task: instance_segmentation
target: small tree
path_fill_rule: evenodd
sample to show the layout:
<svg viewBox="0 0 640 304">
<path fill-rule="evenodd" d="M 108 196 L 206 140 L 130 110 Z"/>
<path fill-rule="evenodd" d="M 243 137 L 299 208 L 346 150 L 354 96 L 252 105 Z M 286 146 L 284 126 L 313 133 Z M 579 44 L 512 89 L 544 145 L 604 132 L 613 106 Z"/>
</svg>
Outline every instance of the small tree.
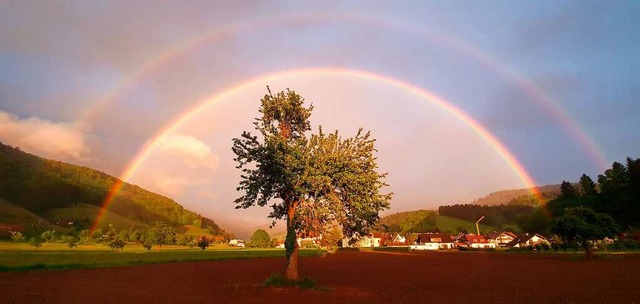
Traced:
<svg viewBox="0 0 640 304">
<path fill-rule="evenodd" d="M 587 257 L 591 258 L 593 256 L 592 247 L 589 241 L 599 239 L 606 237 L 613 237 L 617 230 L 617 226 L 611 216 L 601 213 L 597 213 L 590 209 L 585 207 L 566 208 L 564 215 L 555 219 L 553 226 L 553 232 L 559 235 L 563 242 L 569 244 L 577 242 L 582 246 L 586 253 Z"/>
<path fill-rule="evenodd" d="M 204 251 L 207 247 L 208 248 L 210 243 L 207 237 L 206 236 L 202 236 L 198 239 L 197 246 L 200 248 Z"/>
<path fill-rule="evenodd" d="M 39 238 L 33 237 L 30 238 L 30 243 L 33 245 L 36 250 L 42 246 L 42 242 Z"/>
<path fill-rule="evenodd" d="M 270 247 L 270 237 L 268 233 L 264 230 L 262 229 L 257 229 L 253 234 L 250 239 L 250 246 L 256 248 L 266 248 Z"/>
<path fill-rule="evenodd" d="M 142 241 L 142 244 L 143 248 L 144 248 L 149 251 L 150 250 L 151 250 L 153 245 L 153 241 L 150 240 L 150 239 L 146 239 Z"/>
<path fill-rule="evenodd" d="M 17 231 L 19 232 L 13 232 L 11 236 L 11 239 L 15 242 L 24 242 L 25 240 L 25 238 L 22 232 Z"/>
<path fill-rule="evenodd" d="M 124 229 L 118 233 L 116 238 L 124 242 L 127 242 L 125 241 L 129 240 L 130 234 L 128 230 L 124 230 Z"/>
<path fill-rule="evenodd" d="M 326 240 L 327 246 L 330 249 L 334 248 L 343 237 L 342 231 L 339 226 L 335 225 L 331 225 L 331 227 L 330 228 L 325 230 L 322 235 L 324 240 Z"/>
<path fill-rule="evenodd" d="M 48 230 L 42 233 L 41 236 L 42 240 L 44 240 L 47 244 L 51 241 L 55 239 L 56 235 L 56 231 L 51 229 L 52 230 Z"/>
<path fill-rule="evenodd" d="M 175 240 L 175 233 L 172 227 L 162 222 L 158 222 L 149 230 L 147 240 L 151 241 L 154 244 L 159 246 L 157 250 L 161 250 L 161 245 L 166 244 L 173 243 Z"/>
<path fill-rule="evenodd" d="M 110 241 L 109 247 L 117 251 L 119 249 L 123 249 L 125 246 L 125 242 L 122 240 L 116 238 L 116 239 L 111 242 Z"/>
</svg>

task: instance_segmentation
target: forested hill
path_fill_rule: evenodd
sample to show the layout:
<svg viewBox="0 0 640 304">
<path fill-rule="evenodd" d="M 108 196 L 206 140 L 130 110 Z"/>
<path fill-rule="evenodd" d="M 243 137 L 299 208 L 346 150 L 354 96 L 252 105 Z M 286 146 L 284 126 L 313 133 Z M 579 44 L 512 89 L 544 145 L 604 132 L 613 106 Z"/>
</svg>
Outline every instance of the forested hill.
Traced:
<svg viewBox="0 0 640 304">
<path fill-rule="evenodd" d="M 0 143 L 0 198 L 4 199 L 52 222 L 58 221 L 55 217 L 59 210 L 71 210 L 75 207 L 84 206 L 83 210 L 101 206 L 111 188 L 119 179 L 107 174 L 88 168 L 39 157 Z M 201 228 L 208 228 L 212 234 L 220 234 L 221 230 L 214 221 L 186 209 L 171 199 L 151 192 L 134 185 L 124 183 L 122 188 L 116 196 L 109 208 L 111 212 L 138 223 L 151 225 L 159 221 L 164 222 L 175 227 L 193 224 L 196 219 Z M 86 229 L 95 219 L 96 212 L 66 212 L 64 216 L 69 217 L 69 213 L 80 218 L 65 218 L 71 220 L 77 225 L 76 229 Z"/>
<path fill-rule="evenodd" d="M 537 205 L 537 200 L 535 200 L 531 194 L 531 188 L 526 188 L 524 189 L 515 189 L 498 191 L 489 194 L 472 202 L 473 205 L 489 206 L 506 205 L 510 204 L 529 205 Z M 540 191 L 542 198 L 546 201 L 552 200 L 558 196 L 560 192 L 560 184 L 555 185 L 548 185 L 535 187 Z"/>
</svg>

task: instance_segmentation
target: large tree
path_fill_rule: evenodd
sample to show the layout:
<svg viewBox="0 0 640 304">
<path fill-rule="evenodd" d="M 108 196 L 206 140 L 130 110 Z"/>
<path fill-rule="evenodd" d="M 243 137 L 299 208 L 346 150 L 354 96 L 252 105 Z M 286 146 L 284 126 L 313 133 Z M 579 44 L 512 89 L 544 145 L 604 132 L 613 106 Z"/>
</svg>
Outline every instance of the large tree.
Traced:
<svg viewBox="0 0 640 304">
<path fill-rule="evenodd" d="M 316 134 L 310 134 L 311 128 L 309 118 L 314 106 L 304 107 L 304 99 L 294 91 L 288 90 L 273 94 L 267 87 L 268 93 L 261 99 L 260 114 L 253 124 L 261 136 L 255 136 L 245 130 L 240 137 L 233 140 L 233 151 L 242 173 L 238 191 L 245 193 L 235 201 L 237 209 L 268 205 L 273 209 L 269 215 L 275 225 L 276 220 L 285 219 L 287 231 L 285 242 L 287 264 L 285 274 L 288 280 L 298 280 L 298 253 L 297 234 L 309 231 L 319 231 L 329 223 L 336 222 L 342 226 L 345 236 L 365 235 L 370 227 L 379 220 L 379 211 L 388 209 L 391 194 L 381 194 L 380 189 L 387 185 L 382 181 L 386 175 L 377 172 L 374 143 L 369 132 L 358 131 L 355 137 L 342 139 L 337 132 L 325 134 L 320 127 Z"/>
<path fill-rule="evenodd" d="M 594 212 L 592 209 L 584 207 L 574 207 L 566 209 L 563 215 L 554 220 L 552 231 L 556 234 L 560 236 L 565 243 L 570 244 L 576 242 L 580 243 L 583 247 L 588 258 L 592 256 L 592 246 L 589 241 L 601 239 L 605 237 L 614 237 L 618 227 L 612 217 L 607 214 Z"/>
</svg>

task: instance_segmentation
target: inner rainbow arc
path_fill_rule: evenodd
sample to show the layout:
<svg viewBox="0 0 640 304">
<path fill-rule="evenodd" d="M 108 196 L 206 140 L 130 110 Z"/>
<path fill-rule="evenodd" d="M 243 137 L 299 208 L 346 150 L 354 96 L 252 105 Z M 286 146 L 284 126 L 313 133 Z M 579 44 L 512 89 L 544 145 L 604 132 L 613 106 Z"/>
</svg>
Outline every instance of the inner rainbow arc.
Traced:
<svg viewBox="0 0 640 304">
<path fill-rule="evenodd" d="M 503 143 L 484 127 L 463 111 L 443 98 L 425 89 L 404 81 L 367 71 L 335 67 L 324 67 L 322 68 L 314 68 L 298 69 L 279 72 L 256 78 L 233 86 L 199 103 L 179 116 L 160 130 L 138 151 L 133 159 L 126 167 L 115 184 L 111 188 L 91 229 L 95 229 L 103 218 L 107 209 L 126 181 L 130 179 L 136 171 L 165 138 L 177 130 L 188 121 L 210 106 L 232 95 L 256 85 L 266 85 L 271 81 L 287 78 L 315 75 L 344 76 L 379 82 L 397 87 L 439 107 L 445 110 L 470 127 L 496 151 L 532 193 L 536 198 L 540 199 L 540 194 L 533 179 L 524 167 L 506 147 Z"/>
</svg>

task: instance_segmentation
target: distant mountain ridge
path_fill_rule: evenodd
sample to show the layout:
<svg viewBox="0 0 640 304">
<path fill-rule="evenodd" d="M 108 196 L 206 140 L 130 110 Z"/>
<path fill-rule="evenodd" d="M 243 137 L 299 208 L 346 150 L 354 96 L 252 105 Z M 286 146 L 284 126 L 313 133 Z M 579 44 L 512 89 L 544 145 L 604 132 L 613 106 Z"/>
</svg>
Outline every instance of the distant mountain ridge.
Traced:
<svg viewBox="0 0 640 304">
<path fill-rule="evenodd" d="M 11 203 L 53 223 L 64 219 L 74 223 L 76 229 L 86 229 L 95 219 L 97 212 L 91 206 L 101 207 L 108 193 L 118 179 L 105 173 L 89 168 L 43 158 L 30 154 L 0 142 L 0 198 L 6 200 L 7 204 Z M 197 220 L 214 235 L 224 232 L 213 220 L 186 209 L 170 198 L 148 191 L 132 184 L 124 183 L 121 189 L 114 198 L 108 210 L 113 213 L 111 217 L 122 225 L 136 223 L 143 225 L 152 225 L 156 222 L 161 221 L 175 227 L 193 224 Z M 0 220 L 7 222 L 2 224 L 10 224 L 11 214 L 5 214 Z M 102 225 L 108 225 L 107 221 L 103 221 Z M 14 206 L 11 210 L 18 210 Z"/>
<path fill-rule="evenodd" d="M 553 185 L 538 186 L 534 188 L 515 189 L 503 190 L 490 193 L 487 195 L 475 200 L 470 204 L 487 206 L 506 205 L 510 203 L 519 204 L 517 203 L 529 204 L 527 198 L 530 197 L 533 189 L 537 189 L 541 194 L 542 198 L 546 201 L 550 200 L 558 196 L 560 192 L 560 184 L 551 184 Z"/>
</svg>

